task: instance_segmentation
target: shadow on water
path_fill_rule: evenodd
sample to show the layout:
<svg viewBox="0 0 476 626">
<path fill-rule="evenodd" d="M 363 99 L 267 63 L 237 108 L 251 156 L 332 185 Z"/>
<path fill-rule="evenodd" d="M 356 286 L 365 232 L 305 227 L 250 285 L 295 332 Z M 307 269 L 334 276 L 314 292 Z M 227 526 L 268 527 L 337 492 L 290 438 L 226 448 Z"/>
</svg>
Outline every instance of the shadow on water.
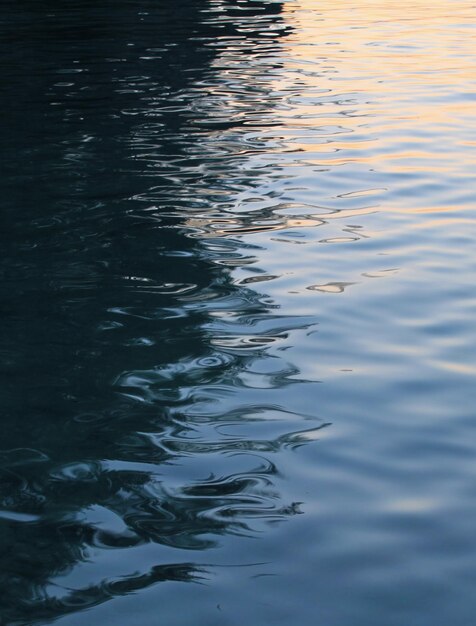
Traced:
<svg viewBox="0 0 476 626">
<path fill-rule="evenodd" d="M 299 383 L 297 370 L 268 349 L 284 338 L 292 322 L 282 323 L 276 305 L 260 293 L 232 283 L 228 266 L 247 261 L 232 239 L 188 237 L 202 218 L 183 220 L 187 211 L 200 213 L 233 194 L 226 165 L 211 167 L 208 157 L 220 158 L 220 146 L 213 144 L 217 130 L 238 128 L 244 119 L 227 119 L 199 107 L 210 86 L 219 83 L 222 68 L 213 66 L 218 55 L 238 44 L 248 59 L 275 45 L 286 32 L 278 3 L 255 1 L 239 2 L 82 2 L 74 4 L 8 2 L 2 19 L 4 78 L 2 90 L 8 118 L 4 152 L 6 191 L 0 236 L 4 253 L 2 267 L 2 425 L 0 506 L 2 582 L 1 618 L 5 624 L 26 624 L 46 621 L 164 581 L 200 581 L 207 577 L 207 558 L 196 564 L 193 551 L 211 548 L 223 534 L 252 535 L 259 527 L 300 512 L 298 502 L 284 502 L 273 481 L 279 471 L 272 459 L 275 452 L 302 444 L 311 434 L 296 431 L 295 418 L 269 397 L 269 391 Z M 102 556 L 111 550 L 125 551 L 112 565 Z M 145 544 L 157 547 L 147 561 L 140 550 Z M 250 372 L 261 379 L 261 385 L 246 385 Z M 202 157 L 199 150 L 208 143 L 210 152 Z"/>
</svg>

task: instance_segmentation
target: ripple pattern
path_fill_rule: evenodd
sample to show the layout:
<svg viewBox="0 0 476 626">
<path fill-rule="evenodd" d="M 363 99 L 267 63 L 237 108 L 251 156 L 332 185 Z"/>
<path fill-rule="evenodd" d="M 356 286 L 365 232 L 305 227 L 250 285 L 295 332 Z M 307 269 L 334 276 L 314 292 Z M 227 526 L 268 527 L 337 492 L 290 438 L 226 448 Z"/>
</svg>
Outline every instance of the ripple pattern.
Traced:
<svg viewBox="0 0 476 626">
<path fill-rule="evenodd" d="M 180 0 L 170 4 L 149 0 L 62 3 L 5 0 L 0 24 L 1 96 L 5 122 L 0 274 L 3 437 L 0 446 L 0 624 L 7 626 L 137 624 L 217 624 L 291 624 L 339 626 L 466 626 L 474 621 L 476 568 L 474 483 L 476 374 L 475 211 L 476 84 L 475 9 L 471 0 L 364 1 Z"/>
</svg>

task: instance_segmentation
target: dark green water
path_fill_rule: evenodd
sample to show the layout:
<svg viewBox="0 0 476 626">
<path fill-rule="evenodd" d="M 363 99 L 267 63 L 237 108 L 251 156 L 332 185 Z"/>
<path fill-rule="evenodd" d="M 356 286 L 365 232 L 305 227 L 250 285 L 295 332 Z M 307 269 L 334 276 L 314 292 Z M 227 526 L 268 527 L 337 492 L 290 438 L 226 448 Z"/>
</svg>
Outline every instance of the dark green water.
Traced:
<svg viewBox="0 0 476 626">
<path fill-rule="evenodd" d="M 71 1 L 3 0 L 0 18 L 0 92 L 2 116 L 1 268 L 0 624 L 80 626 L 292 625 L 315 626 L 471 626 L 476 612 L 476 423 L 475 98 L 474 7 L 466 0 L 406 3 L 342 2 L 246 0 L 85 0 Z"/>
</svg>

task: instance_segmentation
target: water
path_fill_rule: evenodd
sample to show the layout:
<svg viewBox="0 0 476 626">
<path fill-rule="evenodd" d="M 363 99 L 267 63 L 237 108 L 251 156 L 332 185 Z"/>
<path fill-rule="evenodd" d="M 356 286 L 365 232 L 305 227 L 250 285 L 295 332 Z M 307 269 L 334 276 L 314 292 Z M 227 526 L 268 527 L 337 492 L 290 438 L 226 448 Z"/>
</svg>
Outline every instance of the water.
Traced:
<svg viewBox="0 0 476 626">
<path fill-rule="evenodd" d="M 476 10 L 470 0 L 359 1 L 175 0 L 46 2 L 4 0 L 0 22 L 2 130 L 1 319 L 2 419 L 0 505 L 1 618 L 3 625 L 90 626 L 288 624 L 339 626 L 466 626 L 474 623 L 476 568 L 476 436 L 475 146 Z"/>
</svg>

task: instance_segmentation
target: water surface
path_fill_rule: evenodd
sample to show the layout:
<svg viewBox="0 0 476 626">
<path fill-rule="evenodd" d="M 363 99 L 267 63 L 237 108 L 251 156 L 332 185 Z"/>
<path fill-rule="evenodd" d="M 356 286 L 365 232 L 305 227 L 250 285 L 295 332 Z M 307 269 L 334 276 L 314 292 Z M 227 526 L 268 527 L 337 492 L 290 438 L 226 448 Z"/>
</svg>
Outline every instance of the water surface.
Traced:
<svg viewBox="0 0 476 626">
<path fill-rule="evenodd" d="M 0 623 L 10 626 L 56 623 L 60 626 L 288 624 L 339 626 L 464 626 L 474 623 L 476 570 L 475 404 L 476 400 L 475 262 L 476 81 L 475 8 L 469 0 L 340 2 L 245 0 L 128 0 L 63 3 L 5 0 L 0 24 L 2 133 L 1 294 L 2 440 L 0 446 Z"/>
</svg>

